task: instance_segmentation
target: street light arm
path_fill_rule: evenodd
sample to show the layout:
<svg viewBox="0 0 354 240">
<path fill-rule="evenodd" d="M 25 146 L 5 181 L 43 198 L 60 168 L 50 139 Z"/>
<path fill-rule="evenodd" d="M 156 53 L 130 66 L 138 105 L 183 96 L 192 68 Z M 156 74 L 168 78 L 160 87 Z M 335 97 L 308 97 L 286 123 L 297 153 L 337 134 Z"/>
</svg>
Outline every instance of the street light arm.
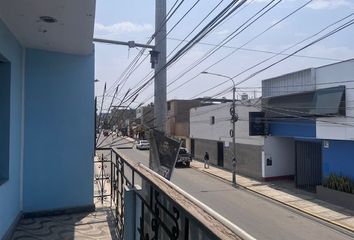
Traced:
<svg viewBox="0 0 354 240">
<path fill-rule="evenodd" d="M 234 89 L 236 86 L 233 78 L 226 75 L 215 73 L 204 71 L 200 73 L 205 74 L 207 74 L 221 77 L 226 78 L 229 80 L 231 80 L 233 84 Z"/>
</svg>

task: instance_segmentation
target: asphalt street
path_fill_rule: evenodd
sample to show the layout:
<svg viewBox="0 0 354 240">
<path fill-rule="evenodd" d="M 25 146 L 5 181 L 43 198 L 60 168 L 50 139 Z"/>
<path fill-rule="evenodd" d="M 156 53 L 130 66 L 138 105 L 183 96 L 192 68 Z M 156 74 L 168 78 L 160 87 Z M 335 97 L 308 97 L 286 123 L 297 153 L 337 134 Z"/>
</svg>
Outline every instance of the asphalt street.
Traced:
<svg viewBox="0 0 354 240">
<path fill-rule="evenodd" d="M 213 209 L 220 214 L 258 239 L 267 239 L 271 240 L 280 239 L 342 239 L 354 239 L 353 235 L 318 220 L 312 218 L 282 205 L 241 188 L 235 189 L 229 184 L 216 178 L 191 168 L 176 168 L 173 174 L 172 182 Z M 124 154 L 148 166 L 149 151 L 143 151 L 134 149 L 118 149 Z M 123 141 L 119 140 L 116 144 L 118 148 L 126 146 Z"/>
</svg>

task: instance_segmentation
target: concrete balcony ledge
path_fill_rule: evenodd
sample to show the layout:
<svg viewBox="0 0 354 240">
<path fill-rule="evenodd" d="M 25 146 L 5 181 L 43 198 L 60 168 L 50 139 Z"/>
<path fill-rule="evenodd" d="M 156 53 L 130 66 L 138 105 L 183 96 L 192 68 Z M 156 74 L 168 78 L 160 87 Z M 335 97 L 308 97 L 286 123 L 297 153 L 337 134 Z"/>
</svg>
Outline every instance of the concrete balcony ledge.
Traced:
<svg viewBox="0 0 354 240">
<path fill-rule="evenodd" d="M 253 237 L 207 206 L 171 182 L 165 179 L 147 167 L 143 164 L 132 159 L 120 152 L 119 157 L 123 159 L 134 171 L 140 175 L 144 176 L 145 180 L 146 181 L 160 192 L 164 194 L 167 198 L 171 200 L 172 204 L 176 205 L 182 216 L 183 215 L 189 215 L 192 222 L 198 222 L 198 226 L 210 232 L 212 236 L 218 239 L 244 239 L 253 240 Z"/>
</svg>

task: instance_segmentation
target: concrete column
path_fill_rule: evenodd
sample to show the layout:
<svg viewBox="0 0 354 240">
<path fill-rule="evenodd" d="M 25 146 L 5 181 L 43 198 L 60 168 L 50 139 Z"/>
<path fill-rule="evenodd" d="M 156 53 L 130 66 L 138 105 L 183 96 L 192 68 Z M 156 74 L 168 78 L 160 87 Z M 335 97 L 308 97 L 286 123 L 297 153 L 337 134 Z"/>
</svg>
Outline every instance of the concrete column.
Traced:
<svg viewBox="0 0 354 240">
<path fill-rule="evenodd" d="M 158 53 L 158 62 L 155 67 L 154 95 L 154 105 L 155 127 L 159 130 L 165 132 L 166 130 L 167 98 L 167 85 L 166 87 L 167 72 L 165 67 L 166 61 L 166 46 L 167 48 L 166 39 L 166 22 L 165 24 L 166 16 L 166 0 L 156 0 L 155 3 L 155 49 Z"/>
</svg>

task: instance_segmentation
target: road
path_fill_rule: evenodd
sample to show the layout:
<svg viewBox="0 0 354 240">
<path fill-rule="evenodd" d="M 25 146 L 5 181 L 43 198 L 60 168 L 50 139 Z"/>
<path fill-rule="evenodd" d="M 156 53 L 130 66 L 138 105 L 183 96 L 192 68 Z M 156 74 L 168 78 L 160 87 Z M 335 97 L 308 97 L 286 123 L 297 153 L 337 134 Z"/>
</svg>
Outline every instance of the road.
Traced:
<svg viewBox="0 0 354 240">
<path fill-rule="evenodd" d="M 273 201 L 267 199 L 256 194 L 240 188 L 236 189 L 229 184 L 216 178 L 191 168 L 176 168 L 173 174 L 172 182 L 196 198 L 216 211 L 220 214 L 258 239 L 267 239 L 271 240 L 280 239 L 322 239 L 340 240 L 349 239 L 354 239 L 354 235 L 333 227 L 318 220 L 309 217 Z M 139 161 L 148 166 L 149 151 L 142 151 L 134 149 L 120 149 L 119 151 L 132 158 Z M 125 145 L 118 145 L 120 147 Z"/>
</svg>

